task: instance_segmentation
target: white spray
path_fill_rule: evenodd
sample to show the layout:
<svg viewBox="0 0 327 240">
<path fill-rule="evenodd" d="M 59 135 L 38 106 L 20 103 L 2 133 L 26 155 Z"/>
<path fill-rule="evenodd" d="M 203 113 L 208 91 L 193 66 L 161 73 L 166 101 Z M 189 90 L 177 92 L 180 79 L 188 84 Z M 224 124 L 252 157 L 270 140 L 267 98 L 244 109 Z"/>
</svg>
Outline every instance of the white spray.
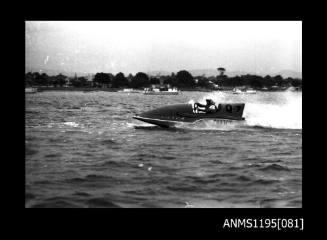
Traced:
<svg viewBox="0 0 327 240">
<path fill-rule="evenodd" d="M 285 129 L 302 129 L 302 92 L 293 92 L 287 91 L 285 92 L 259 92 L 256 94 L 233 94 L 229 92 L 216 92 L 208 94 L 197 100 L 198 101 L 203 103 L 209 98 L 216 102 L 216 104 L 223 103 L 245 103 L 245 107 L 243 115 L 246 120 L 246 125 L 251 126 L 255 126 Z M 193 103 L 194 99 L 188 102 Z"/>
</svg>

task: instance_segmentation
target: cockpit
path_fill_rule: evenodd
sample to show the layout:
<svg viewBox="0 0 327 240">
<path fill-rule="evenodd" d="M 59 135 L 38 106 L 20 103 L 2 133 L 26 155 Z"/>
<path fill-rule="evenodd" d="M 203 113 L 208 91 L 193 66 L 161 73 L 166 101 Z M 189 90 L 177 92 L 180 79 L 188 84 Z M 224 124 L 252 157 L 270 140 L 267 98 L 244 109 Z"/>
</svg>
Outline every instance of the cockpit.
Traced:
<svg viewBox="0 0 327 240">
<path fill-rule="evenodd" d="M 219 103 L 218 107 L 217 107 L 214 101 L 210 99 L 206 99 L 206 104 L 202 104 L 198 102 L 194 103 L 193 108 L 193 112 L 195 113 L 199 113 L 206 114 L 215 113 L 219 111 L 221 106 L 220 105 Z"/>
</svg>

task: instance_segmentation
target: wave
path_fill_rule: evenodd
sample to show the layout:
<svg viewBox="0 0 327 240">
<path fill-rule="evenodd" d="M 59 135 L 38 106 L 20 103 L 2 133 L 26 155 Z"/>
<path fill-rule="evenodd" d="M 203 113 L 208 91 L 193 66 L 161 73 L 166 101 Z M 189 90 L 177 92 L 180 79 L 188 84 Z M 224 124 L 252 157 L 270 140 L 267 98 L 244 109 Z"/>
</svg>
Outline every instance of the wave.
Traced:
<svg viewBox="0 0 327 240">
<path fill-rule="evenodd" d="M 105 198 L 99 197 L 101 198 L 93 198 L 87 201 L 87 203 L 88 207 L 92 207 L 91 208 L 95 207 L 99 207 L 104 208 L 102 207 L 109 208 L 120 208 L 120 206 L 110 201 Z"/>
<path fill-rule="evenodd" d="M 39 151 L 35 149 L 33 149 L 29 147 L 26 147 L 25 145 L 25 154 L 26 156 L 33 155 L 37 154 Z"/>
<path fill-rule="evenodd" d="M 113 177 L 101 175 L 94 174 L 90 174 L 86 176 L 82 178 L 83 177 L 78 177 L 66 179 L 63 181 L 66 183 L 73 183 L 96 182 L 101 182 L 105 181 L 116 180 Z"/>
<path fill-rule="evenodd" d="M 259 169 L 259 170 L 264 171 L 290 171 L 290 169 L 285 166 L 282 166 L 278 164 L 272 164 L 268 165 Z"/>
<path fill-rule="evenodd" d="M 41 202 L 33 204 L 29 207 L 34 208 L 78 208 L 82 206 L 73 203 L 75 199 L 68 197 L 62 197 L 58 196 L 60 197 L 54 197 L 48 198 L 44 200 Z"/>
<path fill-rule="evenodd" d="M 68 126 L 73 127 L 77 127 L 80 125 L 78 123 L 74 122 L 65 122 L 62 124 Z"/>
</svg>

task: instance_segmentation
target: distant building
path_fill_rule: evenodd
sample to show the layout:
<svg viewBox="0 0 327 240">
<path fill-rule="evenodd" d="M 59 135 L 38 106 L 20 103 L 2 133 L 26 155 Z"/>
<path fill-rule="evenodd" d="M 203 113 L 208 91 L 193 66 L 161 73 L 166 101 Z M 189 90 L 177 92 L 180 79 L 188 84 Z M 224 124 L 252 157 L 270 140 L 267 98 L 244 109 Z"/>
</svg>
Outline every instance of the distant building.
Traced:
<svg viewBox="0 0 327 240">
<path fill-rule="evenodd" d="M 219 89 L 219 88 L 218 84 L 216 84 L 210 80 L 208 82 L 211 88 L 214 89 Z"/>
<path fill-rule="evenodd" d="M 93 77 L 94 79 L 94 74 L 88 74 L 86 78 L 87 80 L 87 86 L 93 87 L 94 86 Z"/>
</svg>

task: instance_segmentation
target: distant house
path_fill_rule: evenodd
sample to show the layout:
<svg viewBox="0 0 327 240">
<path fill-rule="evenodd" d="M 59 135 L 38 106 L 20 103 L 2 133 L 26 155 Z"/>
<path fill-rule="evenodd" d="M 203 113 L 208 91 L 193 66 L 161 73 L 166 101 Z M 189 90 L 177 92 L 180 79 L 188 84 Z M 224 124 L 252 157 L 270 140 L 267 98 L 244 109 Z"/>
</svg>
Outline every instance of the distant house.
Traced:
<svg viewBox="0 0 327 240">
<path fill-rule="evenodd" d="M 64 87 L 69 87 L 71 84 L 71 78 L 67 77 L 66 79 L 66 83 L 65 83 Z"/>
<path fill-rule="evenodd" d="M 208 82 L 211 88 L 218 90 L 219 88 L 218 84 L 216 84 L 210 80 Z"/>
<path fill-rule="evenodd" d="M 86 76 L 87 82 L 86 83 L 87 87 L 93 87 L 94 86 L 93 77 L 94 79 L 94 74 L 89 74 Z"/>
<path fill-rule="evenodd" d="M 271 90 L 279 90 L 281 88 L 279 86 L 273 85 L 272 87 L 271 85 Z"/>
</svg>

